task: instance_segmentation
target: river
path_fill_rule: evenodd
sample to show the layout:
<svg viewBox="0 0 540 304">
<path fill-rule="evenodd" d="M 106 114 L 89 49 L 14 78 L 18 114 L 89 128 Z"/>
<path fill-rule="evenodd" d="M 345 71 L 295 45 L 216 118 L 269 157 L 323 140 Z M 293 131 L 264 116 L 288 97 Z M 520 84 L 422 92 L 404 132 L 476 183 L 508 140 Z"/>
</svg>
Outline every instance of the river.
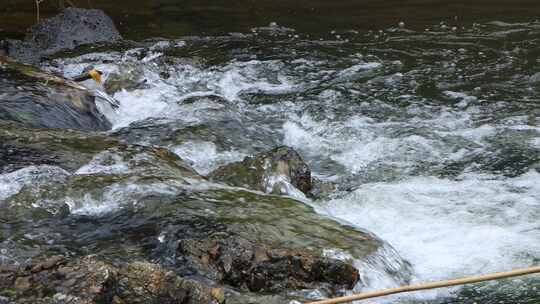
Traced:
<svg viewBox="0 0 540 304">
<path fill-rule="evenodd" d="M 145 87 L 115 92 L 114 96 L 121 104 L 118 110 L 104 110 L 113 127 L 109 134 L 139 144 L 165 147 L 190 163 L 197 172 L 204 175 L 219 167 L 278 145 L 287 145 L 296 149 L 308 164 L 316 178 L 336 184 L 336 189 L 323 199 L 297 198 L 323 215 L 371 232 L 387 242 L 412 269 L 411 282 L 415 283 L 455 278 L 537 265 L 540 258 L 540 23 L 533 20 L 540 7 L 531 1 L 518 6 L 514 1 L 483 2 L 470 0 L 466 12 L 461 0 L 432 11 L 431 1 L 391 1 L 336 5 L 321 1 L 310 1 L 316 12 L 325 12 L 307 21 L 293 13 L 283 18 L 268 15 L 231 19 L 226 31 L 241 33 L 205 36 L 201 32 L 214 32 L 219 23 L 202 22 L 204 29 L 194 36 L 147 40 L 144 47 L 97 51 L 89 54 L 64 56 L 48 62 L 43 68 L 71 77 L 90 64 L 105 72 L 104 77 L 118 72 L 129 75 L 131 82 L 146 80 Z M 369 303 L 538 303 L 540 298 L 538 275 L 517 279 L 390 298 Z M 396 286 L 398 281 L 374 263 L 360 264 L 363 284 L 354 291 L 366 291 Z M 72 207 L 72 212 L 91 215 L 114 211 L 118 204 L 105 200 Z M 170 131 L 205 129 L 180 141 L 171 140 Z M 178 25 L 165 19 L 156 29 L 173 36 L 178 33 L 167 29 Z M 8 176 L 0 177 L 0 198 L 9 196 Z M 116 200 L 131 196 L 127 189 L 114 193 Z M 276 11 L 288 8 L 285 3 L 277 2 Z M 158 64 L 163 57 L 171 58 L 166 66 Z M 221 16 L 224 11 L 222 5 L 214 10 Z M 304 7 L 305 2 L 297 2 L 294 7 Z"/>
<path fill-rule="evenodd" d="M 430 0 L 368 0 L 352 1 L 348 0 L 330 1 L 321 0 L 269 1 L 258 1 L 244 0 L 234 1 L 190 0 L 186 1 L 174 0 L 70 0 L 79 7 L 104 9 L 108 15 L 113 17 L 119 29 L 127 38 L 138 39 L 158 36 L 172 38 L 182 35 L 213 35 L 231 32 L 244 32 L 250 28 L 274 22 L 294 28 L 304 33 L 325 34 L 332 30 L 352 29 L 357 30 L 380 30 L 396 24 L 401 21 L 407 23 L 410 28 L 419 29 L 444 21 L 458 25 L 486 22 L 497 20 L 511 22 L 534 21 L 540 14 L 540 4 L 534 0 L 456 0 L 452 1 Z M 29 26 L 35 23 L 36 11 L 33 1 L 21 0 L 3 0 L 0 6 L 0 33 L 12 37 L 21 37 Z M 57 0 L 46 0 L 41 3 L 41 17 L 50 17 L 58 12 Z"/>
</svg>

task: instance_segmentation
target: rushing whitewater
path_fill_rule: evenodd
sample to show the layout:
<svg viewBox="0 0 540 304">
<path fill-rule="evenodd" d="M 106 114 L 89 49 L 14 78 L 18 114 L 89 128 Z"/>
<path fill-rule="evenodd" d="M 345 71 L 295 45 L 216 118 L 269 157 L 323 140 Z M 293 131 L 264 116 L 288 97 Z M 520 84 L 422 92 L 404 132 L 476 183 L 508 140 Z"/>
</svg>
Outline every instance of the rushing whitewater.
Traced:
<svg viewBox="0 0 540 304">
<path fill-rule="evenodd" d="M 248 35 L 152 42 L 140 47 L 123 51 L 98 53 L 53 60 L 47 68 L 71 76 L 90 63 L 105 73 L 106 81 L 112 81 L 118 73 L 131 75 L 125 83 L 145 83 L 141 86 L 109 92 L 122 104 L 116 112 L 109 108 L 105 114 L 114 125 L 111 135 L 143 144 L 165 147 L 190 163 L 202 176 L 223 165 L 278 145 L 287 145 L 296 149 L 309 164 L 317 178 L 335 185 L 334 190 L 318 200 L 306 201 L 320 213 L 372 232 L 390 245 L 376 254 L 385 257 L 359 266 L 367 290 L 396 286 L 408 280 L 391 271 L 393 263 L 399 266 L 403 259 L 412 266 L 412 282 L 448 279 L 535 265 L 540 261 L 540 115 L 538 71 L 539 24 L 510 24 L 494 23 L 453 29 L 437 25 L 422 33 L 394 28 L 377 34 L 346 31 L 325 39 L 315 40 L 285 32 L 257 29 Z M 27 181 L 24 170 L 0 177 L 0 199 L 12 195 Z M 519 302 L 534 301 L 538 278 L 516 280 L 524 290 L 521 300 L 519 288 L 513 289 Z M 434 301 L 460 292 L 459 288 L 448 291 L 428 292 L 403 297 L 402 301 L 425 300 Z M 126 169 L 123 163 L 110 156 L 114 164 L 107 167 L 85 166 L 74 173 L 82 175 L 101 170 L 120 172 Z M 88 208 L 115 208 L 113 201 L 127 192 L 110 189 L 107 196 L 111 204 L 97 204 L 88 196 Z M 482 285 L 488 298 L 496 290 L 504 290 L 507 283 Z M 28 168 L 46 177 L 53 168 Z M 347 253 L 328 251 L 329 255 L 346 257 Z M 12 179 L 17 182 L 9 185 L 3 181 Z M 139 187 L 132 191 L 151 191 Z M 152 191 L 169 191 L 165 188 Z"/>
</svg>

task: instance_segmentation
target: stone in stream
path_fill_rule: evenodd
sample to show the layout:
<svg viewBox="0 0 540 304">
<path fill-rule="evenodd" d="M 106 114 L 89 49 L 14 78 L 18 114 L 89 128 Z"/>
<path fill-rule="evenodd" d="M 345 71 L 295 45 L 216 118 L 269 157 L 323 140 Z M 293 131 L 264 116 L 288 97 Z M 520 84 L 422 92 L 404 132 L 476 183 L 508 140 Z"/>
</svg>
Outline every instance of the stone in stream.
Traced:
<svg viewBox="0 0 540 304">
<path fill-rule="evenodd" d="M 179 241 L 178 250 L 182 255 L 189 256 L 192 262 L 198 265 L 198 269 L 205 269 L 217 281 L 254 292 L 278 292 L 288 289 L 292 290 L 313 289 L 330 289 L 334 291 L 342 289 L 352 289 L 359 280 L 359 272 L 354 266 L 344 261 L 322 257 L 302 249 L 290 250 L 269 249 L 261 245 L 240 237 L 229 237 L 222 238 L 210 238 L 202 240 L 187 239 Z"/>
<path fill-rule="evenodd" d="M 285 146 L 281 146 L 267 152 L 258 154 L 253 157 L 246 157 L 243 161 L 230 164 L 222 167 L 209 174 L 209 178 L 214 181 L 223 182 L 232 186 L 242 187 L 267 193 L 278 194 L 292 194 L 291 185 L 305 194 L 309 194 L 312 187 L 311 180 L 311 172 L 309 168 L 297 152 L 290 148 Z"/>
<path fill-rule="evenodd" d="M 82 133 L 74 131 L 62 130 L 33 129 L 18 123 L 0 120 L 0 173 L 5 173 L 14 171 L 28 166 L 37 165 L 50 165 L 57 166 L 69 171 L 74 171 L 90 161 L 97 153 L 112 147 L 122 146 L 118 141 L 98 134 L 90 133 Z"/>
<path fill-rule="evenodd" d="M 2 282 L 0 294 L 14 300 L 18 303 L 78 303 L 82 304 L 113 303 L 117 304 L 126 303 L 155 303 L 220 304 L 223 299 L 223 295 L 200 282 L 182 278 L 156 264 L 142 261 L 132 262 L 120 268 L 91 256 L 68 260 L 63 259 L 63 263 L 54 265 L 45 269 L 37 266 L 49 263 L 48 259 L 33 266 L 31 271 L 24 268 L 8 271 L 0 268 L 0 275 L 9 274 L 9 279 Z M 221 295 L 219 299 L 214 298 Z"/>
<path fill-rule="evenodd" d="M 41 57 L 53 54 L 63 50 L 70 50 L 81 45 L 103 42 L 113 42 L 122 39 L 111 18 L 106 15 L 103 11 L 94 9 L 68 8 L 61 13 L 51 18 L 44 20 L 30 28 L 24 41 L 8 40 L 7 52 L 9 56 L 25 63 L 35 64 L 38 63 Z"/>
<path fill-rule="evenodd" d="M 536 85 L 540 84 L 540 72 L 534 74 L 529 77 L 529 80 L 528 80 L 531 85 Z"/>
<path fill-rule="evenodd" d="M 286 291 L 297 290 L 318 290 L 325 295 L 334 295 L 345 289 L 349 289 L 359 282 L 359 272 L 353 265 L 354 259 L 362 260 L 376 253 L 381 243 L 372 235 L 337 223 L 318 215 L 309 207 L 289 198 L 276 196 L 268 196 L 246 191 L 229 189 L 230 190 L 210 190 L 195 195 L 179 196 L 167 207 L 154 207 L 144 211 L 157 216 L 156 212 L 160 214 L 160 241 L 155 252 L 156 257 L 168 257 L 163 262 L 175 261 L 172 266 L 180 273 L 186 275 L 196 273 L 218 283 L 232 286 L 246 292 L 281 294 Z M 330 253 L 348 251 L 351 258 L 337 259 Z M 178 220 L 166 217 L 173 213 Z"/>
<path fill-rule="evenodd" d="M 72 129 L 88 131 L 94 131 L 107 130 L 111 128 L 111 124 L 98 109 L 95 95 L 89 90 L 61 77 L 49 74 L 31 66 L 18 63 L 4 57 L 0 57 L 0 96 L 0 119 L 18 122 L 28 126 L 39 128 L 53 128 Z"/>
</svg>

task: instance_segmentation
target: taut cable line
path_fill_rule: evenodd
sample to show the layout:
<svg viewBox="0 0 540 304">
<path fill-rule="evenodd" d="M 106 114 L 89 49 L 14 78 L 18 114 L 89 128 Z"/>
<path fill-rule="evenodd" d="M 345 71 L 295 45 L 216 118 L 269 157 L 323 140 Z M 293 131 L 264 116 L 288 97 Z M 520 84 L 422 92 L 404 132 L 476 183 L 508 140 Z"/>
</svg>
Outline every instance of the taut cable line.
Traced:
<svg viewBox="0 0 540 304">
<path fill-rule="evenodd" d="M 408 292 L 431 289 L 455 286 L 502 279 L 526 275 L 540 273 L 540 266 L 536 267 L 533 267 L 505 272 L 496 273 L 478 276 L 469 277 L 458 279 L 435 282 L 415 285 L 411 285 L 377 291 L 370 292 L 347 296 L 324 300 L 306 303 L 307 304 L 337 304 L 360 300 L 385 296 L 401 293 Z"/>
</svg>

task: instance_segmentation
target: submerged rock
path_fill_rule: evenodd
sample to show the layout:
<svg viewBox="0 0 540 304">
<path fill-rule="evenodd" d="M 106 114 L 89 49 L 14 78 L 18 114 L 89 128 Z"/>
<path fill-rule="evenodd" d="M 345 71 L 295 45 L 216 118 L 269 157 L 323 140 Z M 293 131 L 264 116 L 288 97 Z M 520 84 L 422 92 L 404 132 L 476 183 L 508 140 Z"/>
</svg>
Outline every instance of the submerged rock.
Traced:
<svg viewBox="0 0 540 304">
<path fill-rule="evenodd" d="M 96 97 L 87 89 L 60 77 L 48 74 L 36 68 L 11 61 L 4 57 L 0 57 L 0 89 L 2 93 L 0 97 L 0 119 L 19 122 L 28 126 L 40 128 L 57 128 L 83 130 L 107 130 L 111 128 L 111 124 L 99 110 L 96 104 Z"/>
<path fill-rule="evenodd" d="M 63 50 L 69 50 L 81 45 L 102 42 L 113 42 L 122 38 L 115 26 L 111 18 L 106 15 L 103 11 L 94 9 L 68 8 L 61 13 L 51 18 L 44 20 L 30 28 L 28 33 L 24 41 L 8 41 L 7 51 L 8 55 L 22 62 L 33 64 L 37 63 L 42 56 L 50 55 Z"/>
<path fill-rule="evenodd" d="M 282 146 L 267 152 L 258 154 L 253 157 L 247 157 L 241 162 L 233 163 L 222 167 L 209 174 L 211 180 L 227 183 L 226 184 L 274 194 L 292 194 L 293 190 L 291 185 L 305 194 L 309 193 L 311 189 L 311 172 L 309 168 L 296 151 L 288 147 Z"/>
</svg>

